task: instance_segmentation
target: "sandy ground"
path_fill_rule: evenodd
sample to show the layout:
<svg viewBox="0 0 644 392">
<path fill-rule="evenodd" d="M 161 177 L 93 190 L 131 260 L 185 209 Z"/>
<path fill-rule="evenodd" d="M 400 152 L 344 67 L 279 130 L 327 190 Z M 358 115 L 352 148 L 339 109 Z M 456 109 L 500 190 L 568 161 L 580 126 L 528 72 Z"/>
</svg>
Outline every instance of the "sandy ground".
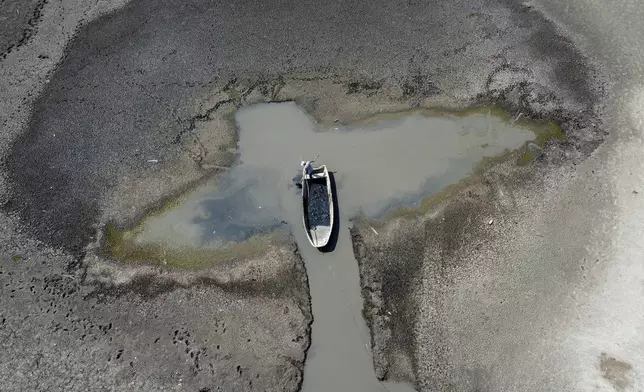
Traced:
<svg viewBox="0 0 644 392">
<path fill-rule="evenodd" d="M 373 110 L 364 104 L 338 105 L 344 96 L 385 100 L 379 110 L 435 104 L 456 106 L 497 100 L 516 115 L 557 117 L 570 137 L 567 142 L 551 148 L 536 166 L 520 177 L 503 168 L 488 175 L 489 183 L 469 195 L 470 209 L 458 208 L 463 198 L 438 213 L 450 218 L 441 223 L 429 216 L 382 233 L 377 240 L 362 233 L 364 255 L 386 246 L 393 253 L 386 260 L 402 263 L 388 281 L 396 287 L 382 310 L 396 309 L 404 335 L 397 334 L 390 353 L 376 350 L 379 375 L 411 380 L 424 389 L 480 390 L 638 388 L 641 365 L 638 309 L 641 296 L 641 251 L 635 244 L 640 223 L 638 162 L 639 125 L 638 41 L 630 31 L 639 20 L 637 4 L 624 2 L 631 12 L 617 14 L 591 2 L 577 0 L 566 9 L 544 1 L 544 13 L 560 18 L 551 23 L 532 5 L 506 0 L 372 3 L 190 2 L 153 1 L 84 3 L 69 1 L 31 4 L 30 19 L 4 16 L 16 8 L 3 5 L 3 41 L 17 48 L 4 52 L 0 70 L 0 155 L 2 291 L 0 342 L 11 354 L 0 359 L 0 376 L 8 390 L 86 390 L 89 385 L 114 390 L 265 390 L 295 390 L 299 387 L 301 363 L 308 342 L 305 284 L 300 258 L 283 246 L 257 264 L 278 266 L 296 275 L 289 290 L 239 293 L 215 279 L 213 284 L 191 284 L 187 273 L 154 283 L 162 271 L 140 281 L 114 265 L 101 273 L 108 284 L 97 284 L 87 266 L 102 265 L 86 247 L 96 239 L 96 229 L 109 219 L 130 222 L 159 200 L 231 163 L 232 158 L 219 148 L 230 143 L 230 135 L 203 131 L 212 113 L 254 101 L 253 92 L 276 99 L 294 99 L 321 121 L 353 120 Z M 596 82 L 606 76 L 600 64 L 606 64 L 614 83 L 604 93 Z M 204 346 L 213 368 L 195 371 Z M 426 260 L 413 267 L 423 275 L 402 273 L 408 260 Z M 235 345 L 232 349 L 217 357 L 217 338 Z M 590 157 L 606 131 L 613 131 L 613 139 Z M 416 238 L 414 245 L 401 248 L 398 243 Z M 439 232 L 443 242 L 432 242 L 432 232 Z M 204 135 L 214 137 L 200 148 Z M 122 5 L 114 14 L 95 19 Z M 161 345 L 157 356 L 150 345 Z"/>
</svg>

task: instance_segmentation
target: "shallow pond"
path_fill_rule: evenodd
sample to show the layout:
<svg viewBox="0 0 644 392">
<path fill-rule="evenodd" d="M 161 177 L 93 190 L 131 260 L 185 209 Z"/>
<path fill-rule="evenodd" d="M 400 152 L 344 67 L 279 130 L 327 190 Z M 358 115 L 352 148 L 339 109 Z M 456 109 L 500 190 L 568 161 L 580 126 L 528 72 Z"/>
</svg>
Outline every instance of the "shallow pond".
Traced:
<svg viewBox="0 0 644 392">
<path fill-rule="evenodd" d="M 288 221 L 283 203 L 293 195 L 294 178 L 298 177 L 300 160 L 319 157 L 316 163 L 325 164 L 335 174 L 343 216 L 353 216 L 360 212 L 371 217 L 380 217 L 386 210 L 403 205 L 413 205 L 424 195 L 431 194 L 467 175 L 483 157 L 490 157 L 521 146 L 525 142 L 535 138 L 535 134 L 526 128 L 510 125 L 499 117 L 483 112 L 460 116 L 453 115 L 431 116 L 421 111 L 385 116 L 366 125 L 318 130 L 309 116 L 293 103 L 257 105 L 241 109 L 236 116 L 240 127 L 239 150 L 242 162 L 210 185 L 199 189 L 187 197 L 183 203 L 162 215 L 148 219 L 138 239 L 143 242 L 162 242 L 178 245 L 198 246 L 215 242 L 239 241 Z"/>
<path fill-rule="evenodd" d="M 210 185 L 198 189 L 175 208 L 145 221 L 136 238 L 138 243 L 161 243 L 165 246 L 217 246 L 246 239 L 259 232 L 278 227 L 291 227 L 307 267 L 313 307 L 312 345 L 308 352 L 303 391 L 370 391 L 385 390 L 385 385 L 376 379 L 372 364 L 368 332 L 361 314 L 362 306 L 357 262 L 354 257 L 348 228 L 349 218 L 359 213 L 376 218 L 395 207 L 413 205 L 423 196 L 436 192 L 468 175 L 481 160 L 520 147 L 537 136 L 532 130 L 511 124 L 483 110 L 461 115 L 440 114 L 420 111 L 380 117 L 356 126 L 320 130 L 309 116 L 293 103 L 251 105 L 238 111 L 237 120 L 240 130 L 238 146 L 241 162 Z M 317 157 L 316 164 L 326 164 L 335 175 L 339 204 L 339 233 L 334 252 L 322 253 L 310 246 L 303 231 L 299 190 L 294 184 L 302 160 Z M 411 390 L 407 385 L 386 383 L 387 390 Z"/>
</svg>

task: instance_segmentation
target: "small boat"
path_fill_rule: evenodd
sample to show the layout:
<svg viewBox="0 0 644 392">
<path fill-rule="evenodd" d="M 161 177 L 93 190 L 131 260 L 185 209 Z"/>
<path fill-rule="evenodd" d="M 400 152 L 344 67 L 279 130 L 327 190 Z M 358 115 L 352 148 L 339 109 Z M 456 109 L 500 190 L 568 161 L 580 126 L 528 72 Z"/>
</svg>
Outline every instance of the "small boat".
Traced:
<svg viewBox="0 0 644 392">
<path fill-rule="evenodd" d="M 333 197 L 331 185 L 331 180 L 326 166 L 323 165 L 312 170 L 310 174 L 306 174 L 306 169 L 303 169 L 302 180 L 303 223 L 308 238 L 312 246 L 319 248 L 324 247 L 330 241 L 334 220 L 334 216 Z"/>
</svg>

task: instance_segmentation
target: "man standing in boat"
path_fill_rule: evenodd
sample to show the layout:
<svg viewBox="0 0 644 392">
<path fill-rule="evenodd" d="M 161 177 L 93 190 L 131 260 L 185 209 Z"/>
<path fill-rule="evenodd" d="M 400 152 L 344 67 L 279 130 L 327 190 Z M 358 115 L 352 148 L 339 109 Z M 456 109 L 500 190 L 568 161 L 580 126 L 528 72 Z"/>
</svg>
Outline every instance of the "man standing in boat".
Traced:
<svg viewBox="0 0 644 392">
<path fill-rule="evenodd" d="M 301 161 L 301 165 L 304 169 L 305 173 L 310 176 L 313 170 L 312 165 L 312 161 Z"/>
<path fill-rule="evenodd" d="M 310 176 L 312 174 L 313 170 L 312 163 L 317 159 L 319 155 L 313 160 L 309 161 L 301 161 L 301 166 L 304 170 L 306 174 Z"/>
</svg>

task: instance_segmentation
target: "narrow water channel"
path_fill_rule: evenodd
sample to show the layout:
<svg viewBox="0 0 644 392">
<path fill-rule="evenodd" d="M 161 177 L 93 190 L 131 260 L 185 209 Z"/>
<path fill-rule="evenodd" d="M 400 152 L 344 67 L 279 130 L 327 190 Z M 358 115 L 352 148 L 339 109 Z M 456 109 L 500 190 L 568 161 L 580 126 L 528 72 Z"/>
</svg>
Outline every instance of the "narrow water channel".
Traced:
<svg viewBox="0 0 644 392">
<path fill-rule="evenodd" d="M 390 118 L 357 127 L 319 130 L 308 115 L 293 103 L 255 105 L 238 110 L 237 119 L 240 130 L 238 146 L 242 162 L 217 181 L 217 188 L 207 187 L 197 190 L 179 207 L 146 221 L 138 241 L 200 246 L 229 241 L 239 241 L 249 237 L 259 230 L 268 230 L 286 221 L 294 235 L 307 268 L 313 308 L 312 343 L 307 356 L 303 391 L 412 391 L 405 384 L 381 383 L 376 379 L 372 363 L 369 334 L 363 318 L 358 269 L 349 234 L 349 219 L 359 213 L 377 217 L 397 205 L 412 205 L 423 196 L 435 192 L 467 175 L 483 157 L 497 155 L 508 149 L 517 148 L 536 136 L 530 130 L 509 124 L 485 112 L 459 116 L 427 116 L 422 113 L 413 113 Z M 303 230 L 301 200 L 292 179 L 299 173 L 299 161 L 317 156 L 319 164 L 325 164 L 335 174 L 338 202 L 339 233 L 334 251 L 325 254 L 311 247 Z"/>
</svg>

